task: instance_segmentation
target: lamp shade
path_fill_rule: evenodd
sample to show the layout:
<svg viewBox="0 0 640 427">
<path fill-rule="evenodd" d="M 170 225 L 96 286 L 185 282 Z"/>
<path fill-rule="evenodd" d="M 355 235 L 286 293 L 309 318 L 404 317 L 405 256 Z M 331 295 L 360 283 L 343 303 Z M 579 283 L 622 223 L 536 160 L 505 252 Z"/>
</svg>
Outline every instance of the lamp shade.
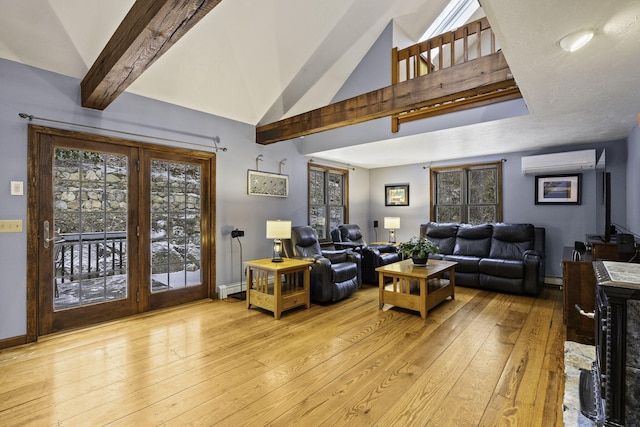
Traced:
<svg viewBox="0 0 640 427">
<path fill-rule="evenodd" d="M 391 229 L 395 230 L 400 228 L 400 218 L 398 217 L 384 217 L 384 228 L 387 229 Z"/>
<path fill-rule="evenodd" d="M 266 238 L 271 239 L 287 239 L 291 238 L 291 221 L 285 220 L 267 220 L 266 225 Z"/>
</svg>

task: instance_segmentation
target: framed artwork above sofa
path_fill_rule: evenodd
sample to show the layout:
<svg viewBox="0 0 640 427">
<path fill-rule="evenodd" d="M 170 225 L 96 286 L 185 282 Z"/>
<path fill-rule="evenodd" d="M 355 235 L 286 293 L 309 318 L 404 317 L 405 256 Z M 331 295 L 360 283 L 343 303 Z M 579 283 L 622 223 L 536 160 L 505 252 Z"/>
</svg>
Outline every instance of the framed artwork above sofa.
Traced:
<svg viewBox="0 0 640 427">
<path fill-rule="evenodd" d="M 571 175 L 536 176 L 535 197 L 535 204 L 581 204 L 581 174 L 575 174 Z"/>
</svg>

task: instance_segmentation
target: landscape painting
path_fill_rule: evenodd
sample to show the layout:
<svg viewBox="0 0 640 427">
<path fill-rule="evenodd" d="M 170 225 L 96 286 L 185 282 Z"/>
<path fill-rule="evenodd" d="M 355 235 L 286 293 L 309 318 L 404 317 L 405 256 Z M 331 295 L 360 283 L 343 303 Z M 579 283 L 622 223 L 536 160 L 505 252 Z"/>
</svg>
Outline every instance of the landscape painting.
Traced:
<svg viewBox="0 0 640 427">
<path fill-rule="evenodd" d="M 575 174 L 573 175 L 540 176 L 536 176 L 535 201 L 536 204 L 581 204 L 580 193 L 580 188 L 581 174 Z"/>
</svg>

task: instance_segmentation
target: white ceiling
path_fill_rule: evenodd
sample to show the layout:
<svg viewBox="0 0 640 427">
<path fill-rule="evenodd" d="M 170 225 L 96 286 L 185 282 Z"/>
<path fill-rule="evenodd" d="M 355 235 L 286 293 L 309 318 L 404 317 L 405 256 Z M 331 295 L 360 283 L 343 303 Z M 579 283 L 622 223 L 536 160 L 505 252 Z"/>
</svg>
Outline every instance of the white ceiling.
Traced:
<svg viewBox="0 0 640 427">
<path fill-rule="evenodd" d="M 482 0 L 482 5 L 527 104 L 529 115 L 429 132 L 388 141 L 378 141 L 314 154 L 313 158 L 322 158 L 370 168 L 536 149 L 557 145 L 621 139 L 630 134 L 640 112 L 640 3 L 636 0 L 540 0 L 534 1 Z M 135 82 L 127 91 L 254 125 L 262 124 L 327 105 L 391 20 L 416 41 L 446 5 L 448 0 L 224 0 Z M 0 57 L 82 79 L 135 0 L 0 0 Z M 596 27 L 597 33 L 590 45 L 569 55 L 555 44 L 561 36 L 582 27 Z"/>
</svg>

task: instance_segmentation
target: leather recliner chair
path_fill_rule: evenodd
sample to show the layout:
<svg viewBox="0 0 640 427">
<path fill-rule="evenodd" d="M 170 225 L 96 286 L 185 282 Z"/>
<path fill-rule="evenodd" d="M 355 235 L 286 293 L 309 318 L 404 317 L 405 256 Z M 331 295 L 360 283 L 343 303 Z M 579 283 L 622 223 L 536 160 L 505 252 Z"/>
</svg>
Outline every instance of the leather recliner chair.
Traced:
<svg viewBox="0 0 640 427">
<path fill-rule="evenodd" d="M 402 260 L 401 256 L 396 246 L 392 244 L 382 244 L 368 245 L 364 239 L 362 232 L 359 226 L 355 224 L 343 224 L 331 232 L 332 239 L 336 248 L 352 248 L 357 251 L 362 255 L 362 280 L 366 283 L 378 284 L 378 273 L 374 270 L 378 267 L 390 264 Z"/>
<path fill-rule="evenodd" d="M 362 282 L 361 273 L 361 254 L 348 250 L 322 250 L 315 230 L 309 226 L 293 226 L 291 232 L 291 239 L 283 240 L 284 251 L 287 258 L 305 259 L 312 262 L 310 276 L 310 298 L 316 302 L 334 302 L 347 297 L 352 294 L 360 287 Z"/>
</svg>

